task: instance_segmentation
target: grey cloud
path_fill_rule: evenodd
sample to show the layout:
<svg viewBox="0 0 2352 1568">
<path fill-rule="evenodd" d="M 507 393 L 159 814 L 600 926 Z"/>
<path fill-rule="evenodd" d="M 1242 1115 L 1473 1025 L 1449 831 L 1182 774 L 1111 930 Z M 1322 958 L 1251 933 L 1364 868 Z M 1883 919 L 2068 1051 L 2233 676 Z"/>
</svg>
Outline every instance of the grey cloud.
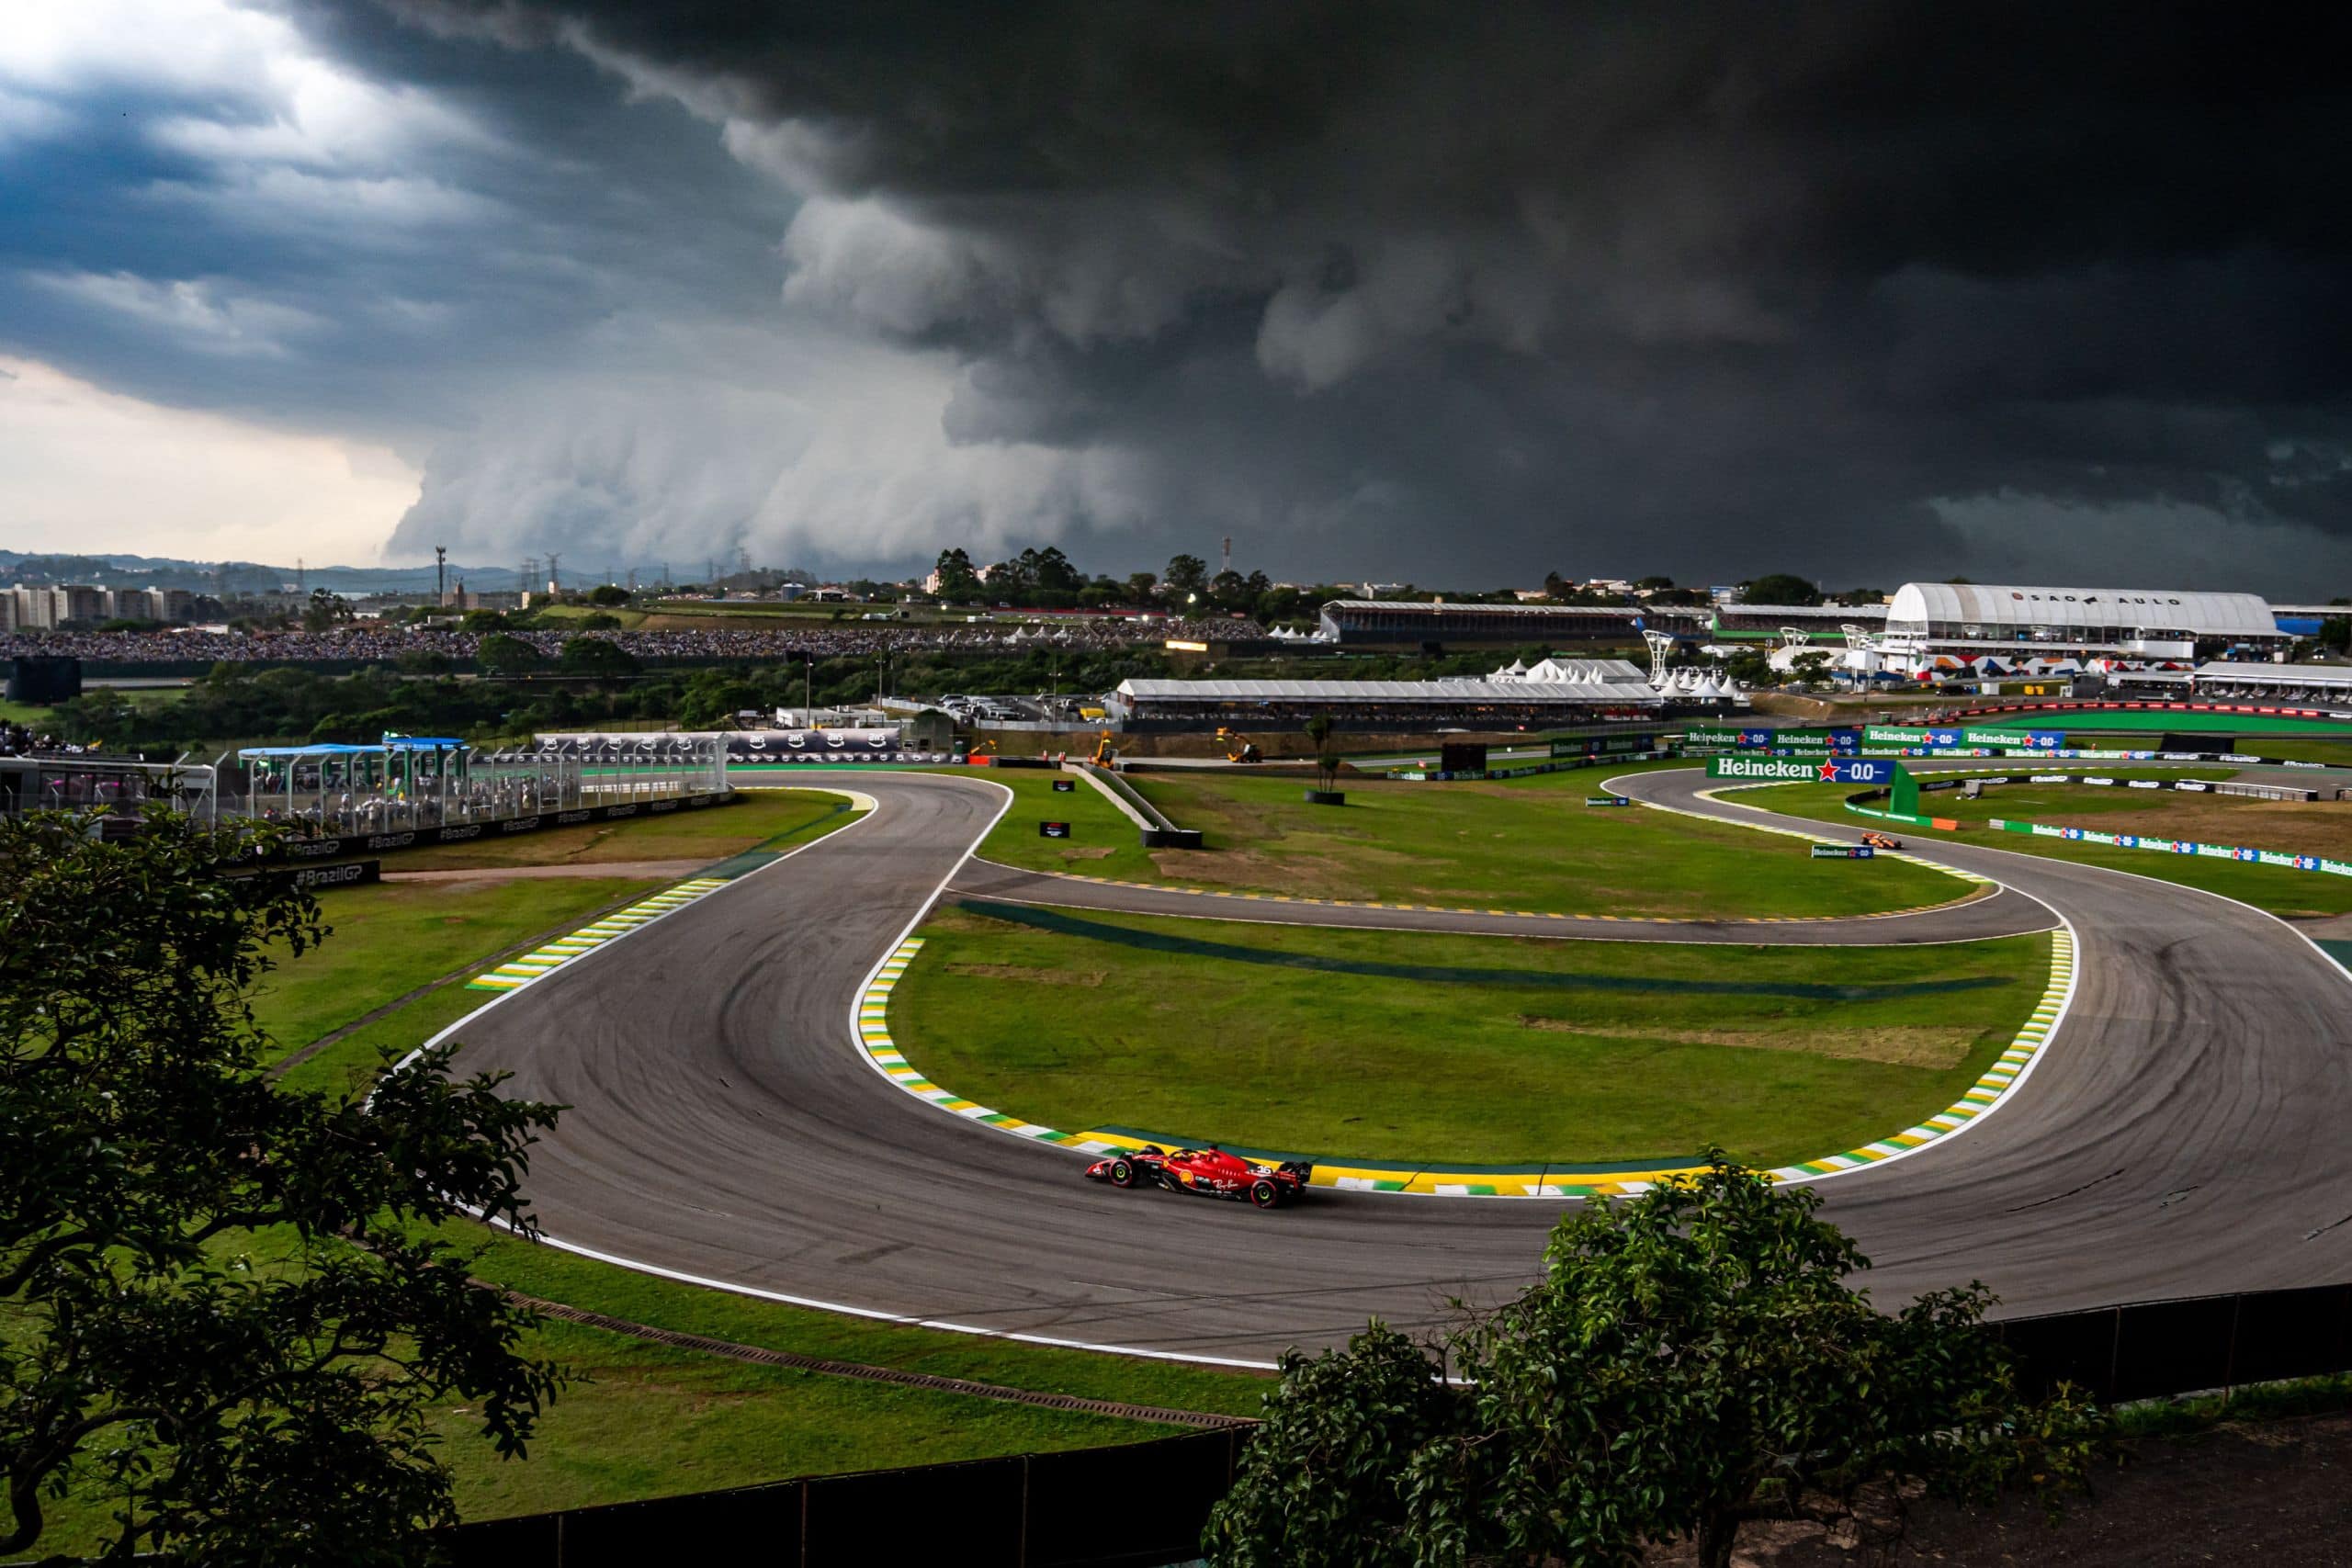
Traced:
<svg viewBox="0 0 2352 1568">
<path fill-rule="evenodd" d="M 453 73 L 487 103 L 513 90 L 503 124 L 552 148 L 584 60 L 612 96 L 674 101 L 726 154 L 786 192 L 759 330 L 793 337 L 818 321 L 936 370 L 870 407 L 891 432 L 865 451 L 814 454 L 797 372 L 742 370 L 756 415 L 714 417 L 708 440 L 646 404 L 673 457 L 626 460 L 628 387 L 595 400 L 598 451 L 483 424 L 435 455 L 421 516 L 606 538 L 763 531 L 841 556 L 927 553 L 921 525 L 1089 538 L 1132 560 L 1235 531 L 1270 569 L 1521 581 L 1546 568 L 1740 571 L 1788 565 L 1842 581 L 1968 570 L 2022 536 L 2000 520 L 2096 515 L 2151 566 L 2208 564 L 2199 528 L 2243 525 L 2235 580 L 2285 587 L 2351 530 L 2352 293 L 2345 289 L 2352 141 L 2335 77 L 2346 28 L 2215 7 L 1198 5 L 737 5 L 729 0 L 349 0 L 303 13 L 381 74 Z M 740 201 L 676 200 L 678 218 L 738 226 Z M 674 404 L 694 376 L 680 361 L 658 383 Z"/>
</svg>

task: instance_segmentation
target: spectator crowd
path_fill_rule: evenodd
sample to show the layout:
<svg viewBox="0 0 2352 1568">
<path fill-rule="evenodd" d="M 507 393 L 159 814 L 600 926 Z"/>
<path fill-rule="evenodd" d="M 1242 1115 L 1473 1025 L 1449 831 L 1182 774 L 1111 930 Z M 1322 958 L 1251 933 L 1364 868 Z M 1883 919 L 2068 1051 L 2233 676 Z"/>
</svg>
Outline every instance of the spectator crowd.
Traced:
<svg viewBox="0 0 2352 1568">
<path fill-rule="evenodd" d="M 92 662 L 395 660 L 404 654 L 437 654 L 454 660 L 472 660 L 487 636 L 514 637 L 553 660 L 566 642 L 583 635 L 611 642 L 641 660 L 682 662 L 859 656 L 913 650 L 1008 654 L 1038 648 L 1086 652 L 1155 647 L 1167 639 L 1247 641 L 1269 635 L 1257 621 L 1228 619 L 1074 619 L 1006 628 L 997 625 L 818 625 L 806 627 L 708 628 L 581 632 L 558 628 L 479 633 L 401 624 L 342 626 L 323 631 L 32 633 L 0 635 L 0 658 L 64 655 Z"/>
</svg>

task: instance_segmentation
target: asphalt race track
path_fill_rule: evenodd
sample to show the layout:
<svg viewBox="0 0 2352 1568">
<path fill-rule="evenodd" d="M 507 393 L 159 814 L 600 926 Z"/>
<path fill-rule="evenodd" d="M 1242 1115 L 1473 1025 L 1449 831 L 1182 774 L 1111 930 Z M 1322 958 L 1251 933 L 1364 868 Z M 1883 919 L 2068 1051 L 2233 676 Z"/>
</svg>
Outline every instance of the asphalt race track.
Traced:
<svg viewBox="0 0 2352 1568">
<path fill-rule="evenodd" d="M 1187 1356 L 1265 1360 L 1287 1345 L 1334 1342 L 1374 1314 L 1408 1328 L 1445 1319 L 1449 1297 L 1490 1301 L 1528 1279 L 1559 1202 L 1333 1193 L 1282 1213 L 1085 1184 L 1079 1157 L 943 1113 L 886 1083 L 854 1047 L 851 1010 L 866 978 L 998 815 L 1004 792 L 978 778 L 875 773 L 859 783 L 879 804 L 865 819 L 505 997 L 458 1027 L 462 1068 L 513 1071 L 511 1092 L 570 1104 L 558 1133 L 534 1152 L 529 1187 L 548 1235 L 580 1248 L 709 1282 L 958 1327 Z M 2078 935 L 2078 988 L 2071 1012 L 2033 1073 L 1996 1113 L 1913 1154 L 1826 1180 L 1830 1212 L 1879 1263 L 1869 1281 L 1883 1300 L 1980 1277 L 2001 1292 L 2007 1314 L 2352 1277 L 2352 980 L 2283 923 L 2245 907 L 2164 882 L 1939 840 L 1913 846 L 1933 860 L 1996 877 L 2068 918 Z M 1616 787 L 1654 803 L 1840 836 L 1840 829 L 1696 797 L 1707 781 L 1692 771 L 1628 775 Z M 1745 927 L 1738 940 L 1804 940 L 1821 926 Z M 1980 899 L 1944 914 L 1972 919 L 2009 900 Z M 1759 834 L 1759 877 L 1786 847 Z M 996 867 L 966 872 L 980 891 Z"/>
</svg>

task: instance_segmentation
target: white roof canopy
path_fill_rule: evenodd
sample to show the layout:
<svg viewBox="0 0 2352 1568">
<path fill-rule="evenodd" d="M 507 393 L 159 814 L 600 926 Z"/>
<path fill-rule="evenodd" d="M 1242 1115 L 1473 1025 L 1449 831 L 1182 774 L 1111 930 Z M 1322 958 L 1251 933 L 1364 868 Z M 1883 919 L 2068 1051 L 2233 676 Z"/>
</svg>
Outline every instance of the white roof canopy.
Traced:
<svg viewBox="0 0 2352 1568">
<path fill-rule="evenodd" d="M 2092 589 L 1913 582 L 1898 589 L 1886 614 L 1891 626 L 1932 624 L 2092 627 L 2122 626 L 2185 630 L 2198 636 L 2276 637 L 2279 635 L 2269 605 L 2257 595 L 2174 591 Z"/>
</svg>

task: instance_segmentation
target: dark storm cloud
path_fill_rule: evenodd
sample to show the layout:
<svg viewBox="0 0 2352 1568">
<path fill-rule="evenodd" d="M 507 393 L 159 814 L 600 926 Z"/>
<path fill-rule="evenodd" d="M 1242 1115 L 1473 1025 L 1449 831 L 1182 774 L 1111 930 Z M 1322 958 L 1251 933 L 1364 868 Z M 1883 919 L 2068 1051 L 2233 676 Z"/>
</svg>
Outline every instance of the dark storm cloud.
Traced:
<svg viewBox="0 0 2352 1568">
<path fill-rule="evenodd" d="M 0 341 L 148 396 L 367 429 L 424 458 L 425 489 L 394 547 L 690 559 L 744 542 L 763 558 L 904 564 L 953 541 L 989 551 L 1049 539 L 1123 570 L 1234 535 L 1244 563 L 1275 571 L 1523 583 L 1545 570 L 1733 574 L 1788 566 L 1843 581 L 2017 569 L 2047 577 L 2216 570 L 2249 586 L 2311 592 L 2314 568 L 2352 575 L 2352 216 L 2341 22 L 2226 7 L 1826 6 L 722 4 L 710 0 L 270 0 L 322 60 L 378 93 L 378 128 L 325 143 L 286 93 L 115 84 L 79 130 L 11 164 L 13 219 L 0 232 Z"/>
<path fill-rule="evenodd" d="M 967 369 L 944 419 L 954 440 L 1125 453 L 1151 544 L 1238 530 L 1272 564 L 1521 580 L 1545 566 L 1758 569 L 1785 561 L 1841 579 L 1967 568 L 1969 515 L 2003 495 L 2041 506 L 2165 508 L 2133 544 L 2159 564 L 2196 518 L 2280 525 L 2275 541 L 2352 531 L 2346 462 L 2352 141 L 2340 80 L 2343 31 L 2231 7 L 1067 5 L 642 6 L 624 0 L 394 0 L 424 34 L 581 53 L 723 128 L 727 146 L 806 198 L 785 238 L 787 302 L 892 342 L 951 349 Z M 2295 562 L 2247 560 L 2245 578 L 2288 587 Z"/>
</svg>

